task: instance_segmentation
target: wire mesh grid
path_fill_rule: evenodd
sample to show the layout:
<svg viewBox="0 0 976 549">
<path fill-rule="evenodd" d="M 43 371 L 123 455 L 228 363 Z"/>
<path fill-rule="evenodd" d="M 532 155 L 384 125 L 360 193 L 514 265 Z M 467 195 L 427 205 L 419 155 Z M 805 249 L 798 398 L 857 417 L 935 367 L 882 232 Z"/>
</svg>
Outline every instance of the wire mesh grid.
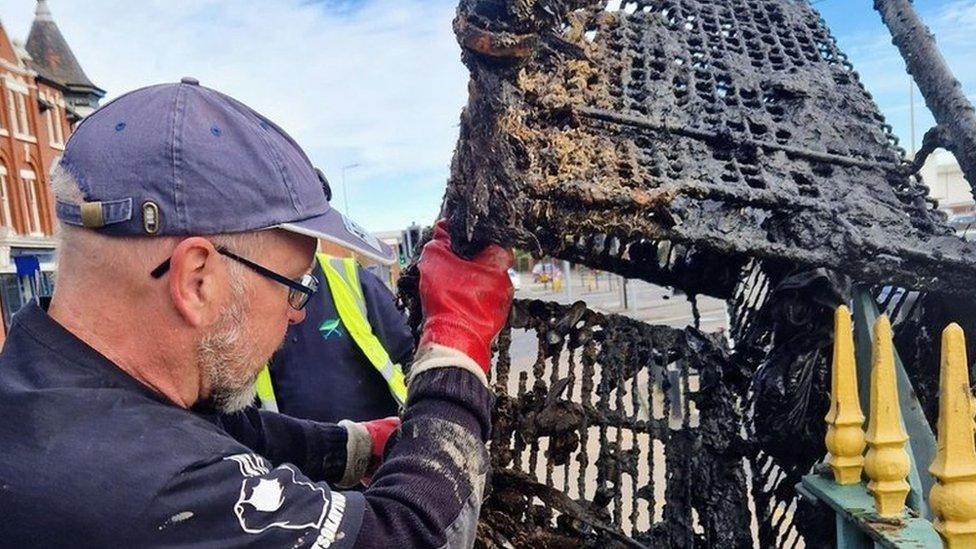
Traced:
<svg viewBox="0 0 976 549">
<path fill-rule="evenodd" d="M 964 289 L 976 256 L 976 245 L 954 237 L 867 91 L 818 14 L 803 0 L 647 0 L 619 3 L 567 1 L 543 3 L 557 14 L 555 23 L 537 21 L 540 46 L 514 64 L 468 51 L 464 57 L 472 73 L 473 92 L 464 119 L 447 198 L 458 240 L 510 242 L 542 254 L 582 256 L 587 251 L 571 245 L 594 234 L 623 239 L 629 244 L 643 240 L 679 242 L 728 257 L 783 259 L 813 267 L 825 266 L 870 281 L 887 281 L 918 288 L 942 280 L 944 288 Z M 501 37 L 504 29 L 524 28 L 517 3 L 462 1 L 457 26 Z M 634 261 L 628 270 L 639 273 L 641 265 Z M 600 267 L 592 255 L 586 263 Z"/>
<path fill-rule="evenodd" d="M 539 547 L 566 544 L 693 547 L 709 539 L 719 546 L 737 546 L 751 538 L 742 421 L 736 397 L 727 387 L 722 375 L 728 358 L 720 340 L 691 328 L 678 330 L 591 311 L 581 302 L 569 307 L 540 301 L 517 301 L 510 326 L 501 336 L 493 384 L 499 399 L 490 451 L 493 457 L 493 488 L 482 515 L 482 542 L 521 547 Z M 533 360 L 512 360 L 508 350 L 513 337 L 534 340 L 537 354 Z M 702 392 L 704 382 L 709 384 L 707 395 Z"/>
<path fill-rule="evenodd" d="M 501 336 L 495 386 L 499 399 L 491 448 L 495 471 L 479 534 L 481 545 L 525 547 L 631 546 L 795 547 L 828 544 L 830 520 L 797 498 L 794 486 L 819 458 L 832 307 L 850 297 L 841 272 L 867 283 L 953 291 L 971 289 L 976 246 L 955 238 L 845 55 L 807 0 L 650 0 L 630 1 L 542 0 L 461 0 L 455 27 L 473 80 L 444 206 L 461 253 L 495 242 L 656 283 L 724 299 L 728 303 L 729 331 L 721 338 L 645 324 L 575 306 L 519 301 L 511 327 Z M 904 313 L 905 332 L 918 350 L 926 346 L 926 330 L 947 306 L 945 299 L 920 297 L 921 306 L 902 306 L 903 297 L 887 295 L 879 301 Z M 529 360 L 509 354 L 511 342 L 534 340 L 538 356 Z"/>
</svg>

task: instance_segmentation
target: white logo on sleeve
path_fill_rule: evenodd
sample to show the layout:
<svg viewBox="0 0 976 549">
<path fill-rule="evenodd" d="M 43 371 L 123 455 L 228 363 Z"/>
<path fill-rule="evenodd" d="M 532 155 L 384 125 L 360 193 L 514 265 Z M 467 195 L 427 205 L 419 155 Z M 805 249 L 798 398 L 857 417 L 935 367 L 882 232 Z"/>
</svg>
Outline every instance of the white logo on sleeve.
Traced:
<svg viewBox="0 0 976 549">
<path fill-rule="evenodd" d="M 242 503 L 250 504 L 256 510 L 262 512 L 274 512 L 278 510 L 284 501 L 283 492 L 283 487 L 277 479 L 270 480 L 258 479 L 258 484 L 254 486 L 251 494 L 248 500 Z"/>
<path fill-rule="evenodd" d="M 324 488 L 297 478 L 297 472 L 288 465 L 283 465 L 270 470 L 268 462 L 259 456 L 251 454 L 239 454 L 224 459 L 236 462 L 243 478 L 240 495 L 233 508 L 243 531 L 250 534 L 258 534 L 273 528 L 292 530 L 315 529 L 318 533 L 315 547 L 328 548 L 335 540 L 345 509 L 345 497 L 338 493 L 331 494 Z"/>
</svg>

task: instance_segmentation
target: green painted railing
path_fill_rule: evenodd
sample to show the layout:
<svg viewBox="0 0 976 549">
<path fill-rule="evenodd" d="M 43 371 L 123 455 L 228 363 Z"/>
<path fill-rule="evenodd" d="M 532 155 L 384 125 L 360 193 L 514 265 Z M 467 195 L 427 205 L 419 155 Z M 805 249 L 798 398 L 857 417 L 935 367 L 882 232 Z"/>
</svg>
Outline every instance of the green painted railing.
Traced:
<svg viewBox="0 0 976 549">
<path fill-rule="evenodd" d="M 976 430 L 973 419 L 976 408 L 970 387 L 964 335 L 960 326 L 952 324 L 943 331 L 938 440 L 930 430 L 893 345 L 890 322 L 886 316 L 878 314 L 873 301 L 865 291 L 856 293 L 854 321 L 848 307 L 838 307 L 835 317 L 835 335 L 831 379 L 831 404 L 827 419 L 826 461 L 797 486 L 803 496 L 829 506 L 835 512 L 837 541 L 839 548 L 886 547 L 923 547 L 976 548 Z M 866 418 L 861 403 L 866 400 L 868 406 Z M 859 344 L 855 348 L 855 331 Z"/>
</svg>

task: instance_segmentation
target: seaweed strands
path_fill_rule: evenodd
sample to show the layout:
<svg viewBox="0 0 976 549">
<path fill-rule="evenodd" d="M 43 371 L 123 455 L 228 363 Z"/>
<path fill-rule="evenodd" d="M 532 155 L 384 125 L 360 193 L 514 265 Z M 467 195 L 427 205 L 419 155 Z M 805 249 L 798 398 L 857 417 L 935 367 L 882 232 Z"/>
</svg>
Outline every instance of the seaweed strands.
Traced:
<svg viewBox="0 0 976 549">
<path fill-rule="evenodd" d="M 493 384 L 498 400 L 491 443 L 493 473 L 483 510 L 478 542 L 481 547 L 659 546 L 692 547 L 700 545 L 736 547 L 751 545 L 750 516 L 743 460 L 752 448 L 740 435 L 743 429 L 736 379 L 729 355 L 720 342 L 693 329 L 679 330 L 646 324 L 623 317 L 594 313 L 582 303 L 566 306 L 546 302 L 516 300 L 509 328 L 501 334 Z M 537 340 L 538 356 L 533 365 L 513 364 L 508 352 L 513 334 L 530 334 Z"/>
</svg>

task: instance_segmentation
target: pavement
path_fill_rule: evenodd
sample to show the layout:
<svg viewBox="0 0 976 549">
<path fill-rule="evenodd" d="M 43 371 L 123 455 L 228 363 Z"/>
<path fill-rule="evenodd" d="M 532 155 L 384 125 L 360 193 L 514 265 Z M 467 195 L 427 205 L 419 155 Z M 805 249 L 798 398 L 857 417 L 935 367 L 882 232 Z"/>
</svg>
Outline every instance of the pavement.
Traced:
<svg viewBox="0 0 976 549">
<path fill-rule="evenodd" d="M 694 325 L 694 317 L 691 303 L 686 295 L 640 280 L 630 279 L 626 281 L 627 297 L 625 307 L 623 290 L 624 279 L 619 276 L 601 272 L 594 275 L 592 271 L 582 273 L 575 271 L 570 275 L 570 284 L 555 292 L 550 284 L 533 283 L 531 274 L 520 273 L 521 289 L 516 291 L 516 299 L 534 299 L 570 304 L 580 300 L 585 301 L 590 309 L 606 314 L 618 314 L 648 323 L 679 328 Z M 728 325 L 725 301 L 699 295 L 697 299 L 701 322 L 700 328 L 706 332 L 716 332 L 726 329 Z M 515 330 L 511 350 L 512 364 L 516 372 L 532 365 L 537 355 L 537 347 L 535 333 Z"/>
</svg>

